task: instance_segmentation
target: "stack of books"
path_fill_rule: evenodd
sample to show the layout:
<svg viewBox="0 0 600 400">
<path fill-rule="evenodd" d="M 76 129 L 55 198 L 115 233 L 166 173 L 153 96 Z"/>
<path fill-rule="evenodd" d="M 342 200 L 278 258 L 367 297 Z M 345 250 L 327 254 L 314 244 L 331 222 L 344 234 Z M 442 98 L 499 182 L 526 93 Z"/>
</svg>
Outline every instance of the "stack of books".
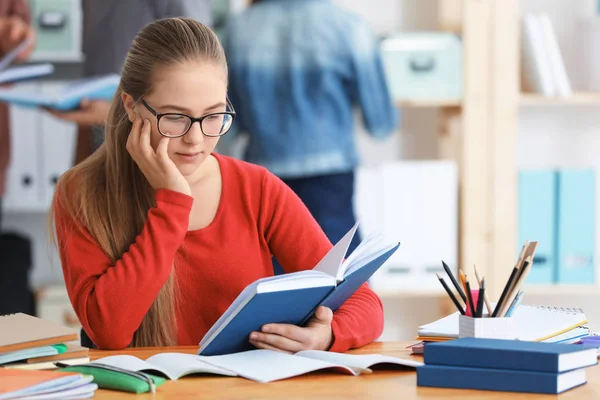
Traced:
<svg viewBox="0 0 600 400">
<path fill-rule="evenodd" d="M 537 393 L 558 394 L 587 383 L 585 368 L 597 364 L 597 349 L 589 346 L 493 339 L 464 338 L 451 341 L 425 344 L 424 355 L 425 365 L 417 368 L 417 386 Z"/>
<path fill-rule="evenodd" d="M 16 399 L 23 400 L 27 399 L 31 400 L 70 399 L 80 399 L 93 397 L 98 387 L 97 383 L 93 383 L 93 376 L 69 372 L 47 371 L 28 371 L 4 369 L 0 369 L 0 400 L 11 400 Z"/>
<path fill-rule="evenodd" d="M 9 369 L 56 369 L 56 362 L 72 365 L 85 363 L 89 362 L 88 349 L 69 342 L 78 340 L 78 331 L 55 323 L 22 313 L 0 316 L 0 368 Z"/>
</svg>

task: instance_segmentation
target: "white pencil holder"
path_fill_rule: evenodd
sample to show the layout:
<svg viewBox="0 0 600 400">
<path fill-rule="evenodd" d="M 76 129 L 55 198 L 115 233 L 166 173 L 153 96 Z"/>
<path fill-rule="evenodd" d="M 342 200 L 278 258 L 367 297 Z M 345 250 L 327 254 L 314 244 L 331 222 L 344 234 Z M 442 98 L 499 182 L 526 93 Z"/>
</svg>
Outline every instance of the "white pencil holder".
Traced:
<svg viewBox="0 0 600 400">
<path fill-rule="evenodd" d="M 473 318 L 469 316 L 461 315 L 459 317 L 459 338 L 471 337 L 476 338 L 505 339 L 512 340 L 516 339 L 516 328 L 514 318 L 493 318 L 487 317 L 477 318 Z"/>
</svg>

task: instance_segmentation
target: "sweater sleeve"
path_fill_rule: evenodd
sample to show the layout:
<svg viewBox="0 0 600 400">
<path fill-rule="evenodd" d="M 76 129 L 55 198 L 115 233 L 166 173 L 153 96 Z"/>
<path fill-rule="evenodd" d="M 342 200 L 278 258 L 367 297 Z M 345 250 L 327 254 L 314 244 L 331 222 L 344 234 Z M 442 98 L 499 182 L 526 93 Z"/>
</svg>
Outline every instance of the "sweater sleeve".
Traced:
<svg viewBox="0 0 600 400">
<path fill-rule="evenodd" d="M 81 324 L 94 344 L 102 349 L 121 349 L 129 345 L 142 320 L 154 301 L 159 291 L 171 273 L 174 257 L 186 235 L 193 198 L 170 190 L 160 189 L 155 194 L 156 206 L 150 209 L 144 227 L 129 248 L 116 263 L 112 262 L 99 246 L 88 230 L 77 225 L 71 216 L 58 203 L 55 207 L 56 217 L 56 230 L 59 252 L 68 293 L 72 304 Z"/>
<path fill-rule="evenodd" d="M 259 223 L 272 253 L 281 264 L 286 273 L 303 270 L 312 269 L 333 246 L 301 200 L 285 183 L 267 171 L 263 179 L 260 218 Z M 383 331 L 383 307 L 379 298 L 369 287 L 366 282 L 335 312 L 332 325 L 334 341 L 330 350 L 340 352 L 365 345 L 377 339 Z"/>
</svg>

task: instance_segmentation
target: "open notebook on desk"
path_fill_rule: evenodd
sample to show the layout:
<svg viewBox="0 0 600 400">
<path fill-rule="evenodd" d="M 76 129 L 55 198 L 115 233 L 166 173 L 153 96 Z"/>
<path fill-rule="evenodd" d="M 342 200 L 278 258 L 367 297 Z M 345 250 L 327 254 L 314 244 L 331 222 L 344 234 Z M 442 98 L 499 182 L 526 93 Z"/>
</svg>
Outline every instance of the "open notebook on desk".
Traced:
<svg viewBox="0 0 600 400">
<path fill-rule="evenodd" d="M 423 365 L 420 361 L 404 359 L 376 354 L 355 355 L 335 353 L 324 351 L 302 351 L 292 355 L 270 350 L 252 350 L 248 351 L 219 356 L 202 356 L 179 353 L 162 353 L 152 356 L 145 361 L 130 355 L 121 355 L 111 356 L 99 359 L 90 364 L 98 363 L 132 371 L 151 373 L 157 372 L 172 380 L 193 374 L 200 374 L 230 376 L 237 376 L 263 383 L 289 378 L 316 371 L 327 370 L 334 370 L 347 374 L 358 375 L 362 373 L 370 373 L 374 367 L 413 368 Z"/>
<path fill-rule="evenodd" d="M 550 307 L 521 305 L 516 310 L 511 318 L 515 319 L 517 335 L 517 340 L 532 341 L 552 341 L 553 338 L 573 330 L 577 330 L 579 327 L 588 323 L 586 316 L 580 309 L 565 309 Z M 421 326 L 418 332 L 418 339 L 436 341 L 453 339 L 458 338 L 459 326 L 459 313 L 457 312 L 434 322 Z"/>
<path fill-rule="evenodd" d="M 262 326 L 268 323 L 287 323 L 301 326 L 309 320 L 318 306 L 328 307 L 335 311 L 364 283 L 368 280 L 399 247 L 399 243 L 385 243 L 377 233 L 366 237 L 348 258 L 344 260 L 349 244 L 357 229 L 356 224 L 323 258 L 313 269 L 260 279 L 247 286 L 201 340 L 198 354 L 204 355 L 217 355 L 238 352 L 253 348 L 248 341 L 251 332 L 260 330 Z"/>
</svg>

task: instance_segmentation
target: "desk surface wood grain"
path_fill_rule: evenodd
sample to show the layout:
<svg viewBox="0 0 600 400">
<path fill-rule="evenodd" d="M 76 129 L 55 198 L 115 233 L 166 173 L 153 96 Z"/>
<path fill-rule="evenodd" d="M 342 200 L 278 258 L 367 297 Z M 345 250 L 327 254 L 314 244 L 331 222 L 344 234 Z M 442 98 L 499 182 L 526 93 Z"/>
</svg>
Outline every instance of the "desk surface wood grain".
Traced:
<svg viewBox="0 0 600 400">
<path fill-rule="evenodd" d="M 246 379 L 205 375 L 184 377 L 176 381 L 168 381 L 158 389 L 155 395 L 147 394 L 137 395 L 116 391 L 98 390 L 94 398 L 99 400 L 108 399 L 178 399 L 195 398 L 210 399 L 214 398 L 233 399 L 369 399 L 400 399 L 404 400 L 423 399 L 502 399 L 516 396 L 520 399 L 600 399 L 600 366 L 595 366 L 587 369 L 587 384 L 556 396 L 516 393 L 418 387 L 417 388 L 415 369 L 376 370 L 371 374 L 355 377 L 333 372 L 317 372 L 302 376 L 264 384 L 257 383 Z M 177 352 L 195 354 L 198 346 L 186 347 L 150 348 L 127 349 L 122 351 L 110 351 L 90 350 L 90 358 L 93 360 L 111 355 L 129 354 L 145 359 L 160 352 Z M 355 354 L 363 354 L 376 353 L 404 358 L 422 360 L 417 356 L 412 356 L 406 346 L 412 343 L 406 342 L 378 342 L 349 352 Z"/>
</svg>

